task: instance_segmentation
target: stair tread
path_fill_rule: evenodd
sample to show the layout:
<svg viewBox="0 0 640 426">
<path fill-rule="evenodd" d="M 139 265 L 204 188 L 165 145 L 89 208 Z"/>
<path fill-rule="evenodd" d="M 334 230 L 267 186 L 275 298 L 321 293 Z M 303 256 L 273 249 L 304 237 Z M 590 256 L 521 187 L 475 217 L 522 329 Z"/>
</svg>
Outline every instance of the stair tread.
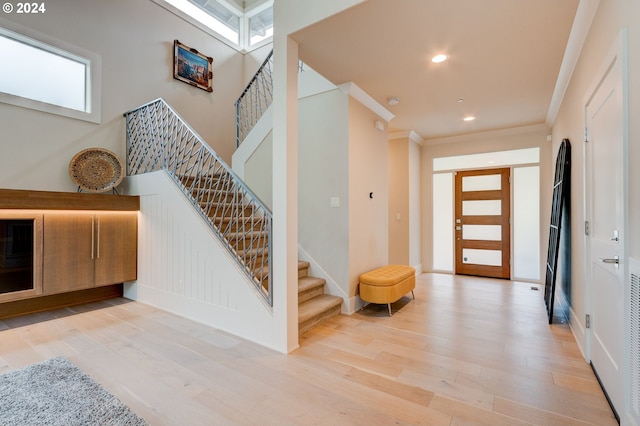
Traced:
<svg viewBox="0 0 640 426">
<path fill-rule="evenodd" d="M 325 286 L 326 280 L 322 278 L 310 276 L 306 276 L 298 279 L 298 293 L 308 291 L 317 287 Z"/>
<path fill-rule="evenodd" d="M 342 304 L 342 298 L 335 296 L 324 294 L 325 295 L 318 296 L 299 305 L 298 322 L 300 324 L 326 311 Z"/>
</svg>

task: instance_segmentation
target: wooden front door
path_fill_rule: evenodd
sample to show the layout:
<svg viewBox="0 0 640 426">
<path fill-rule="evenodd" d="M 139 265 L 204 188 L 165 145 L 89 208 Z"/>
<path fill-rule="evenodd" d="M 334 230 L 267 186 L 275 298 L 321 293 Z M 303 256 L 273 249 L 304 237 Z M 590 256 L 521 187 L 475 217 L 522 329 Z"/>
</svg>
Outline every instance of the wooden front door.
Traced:
<svg viewBox="0 0 640 426">
<path fill-rule="evenodd" d="M 471 275 L 510 279 L 510 169 L 506 168 L 457 172 L 455 178 L 455 214 L 456 274 Z"/>
</svg>

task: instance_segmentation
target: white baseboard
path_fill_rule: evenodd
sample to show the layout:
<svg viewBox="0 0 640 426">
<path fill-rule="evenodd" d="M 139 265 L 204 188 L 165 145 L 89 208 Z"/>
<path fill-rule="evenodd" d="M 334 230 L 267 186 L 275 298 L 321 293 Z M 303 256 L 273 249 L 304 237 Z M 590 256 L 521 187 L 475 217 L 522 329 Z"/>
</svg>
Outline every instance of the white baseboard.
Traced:
<svg viewBox="0 0 640 426">
<path fill-rule="evenodd" d="M 587 351 L 586 344 L 587 340 L 586 331 L 572 307 L 570 310 L 569 326 L 576 341 L 583 357 L 588 363 L 590 361 L 587 355 Z"/>
</svg>

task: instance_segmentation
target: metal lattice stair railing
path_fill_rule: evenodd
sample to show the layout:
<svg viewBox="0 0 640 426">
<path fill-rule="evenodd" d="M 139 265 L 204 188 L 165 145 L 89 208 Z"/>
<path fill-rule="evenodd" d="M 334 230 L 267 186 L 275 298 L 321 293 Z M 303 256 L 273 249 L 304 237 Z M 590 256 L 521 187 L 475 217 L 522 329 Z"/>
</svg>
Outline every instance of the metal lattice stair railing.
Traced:
<svg viewBox="0 0 640 426">
<path fill-rule="evenodd" d="M 271 51 L 238 99 L 235 103 L 236 119 L 236 147 L 239 146 L 272 103 L 273 97 L 273 78 L 272 74 L 273 60 L 273 51 Z"/>
<path fill-rule="evenodd" d="M 236 147 L 239 147 L 260 119 L 270 106 L 273 100 L 273 49 L 268 55 L 235 103 L 236 131 Z M 298 72 L 303 72 L 309 67 L 299 60 L 298 63 Z"/>
<path fill-rule="evenodd" d="M 175 111 L 161 98 L 123 114 L 126 118 L 127 146 L 127 176 L 162 170 L 166 170 L 203 218 L 207 221 L 245 272 L 269 306 L 273 306 L 271 247 L 272 241 L 272 213 L 229 167 Z"/>
</svg>

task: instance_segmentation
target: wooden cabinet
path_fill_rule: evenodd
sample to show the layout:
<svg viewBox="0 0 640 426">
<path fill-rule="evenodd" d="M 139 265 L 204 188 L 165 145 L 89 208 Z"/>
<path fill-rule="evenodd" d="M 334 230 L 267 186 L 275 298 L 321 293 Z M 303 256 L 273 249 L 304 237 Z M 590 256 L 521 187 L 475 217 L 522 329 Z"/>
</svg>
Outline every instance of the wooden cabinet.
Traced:
<svg viewBox="0 0 640 426">
<path fill-rule="evenodd" d="M 140 200 L 138 196 L 123 196 L 115 194 L 98 194 L 0 189 L 0 319 L 34 312 L 122 296 L 124 287 L 120 283 L 137 280 L 137 222 Z"/>
<path fill-rule="evenodd" d="M 67 211 L 59 212 L 51 211 L 44 214 L 43 251 L 43 293 L 47 295 L 90 288 L 135 280 L 137 276 L 137 212 L 113 212 L 97 211 L 89 212 Z"/>
</svg>

